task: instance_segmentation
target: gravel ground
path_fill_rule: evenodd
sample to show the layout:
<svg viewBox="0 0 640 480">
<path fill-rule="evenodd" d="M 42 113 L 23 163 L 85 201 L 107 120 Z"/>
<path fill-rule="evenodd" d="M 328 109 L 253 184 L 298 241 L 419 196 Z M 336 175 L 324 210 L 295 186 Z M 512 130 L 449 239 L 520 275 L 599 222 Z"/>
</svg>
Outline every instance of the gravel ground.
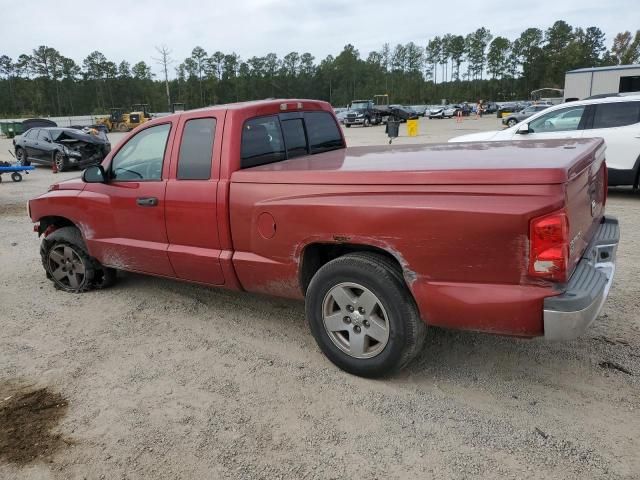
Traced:
<svg viewBox="0 0 640 480">
<path fill-rule="evenodd" d="M 36 425 L 36 434 L 46 438 L 46 449 L 29 443 L 23 452 L 0 452 L 0 479 L 185 478 L 346 479 L 357 478 L 639 478 L 640 466 L 640 333 L 638 276 L 640 272 L 640 194 L 625 189 L 611 190 L 607 210 L 620 218 L 622 231 L 616 280 L 602 315 L 585 336 L 573 342 L 549 343 L 430 328 L 424 351 L 410 367 L 392 379 L 373 381 L 350 376 L 331 365 L 318 350 L 305 324 L 302 303 L 219 290 L 134 274 L 122 274 L 116 287 L 80 295 L 58 293 L 45 278 L 38 257 L 39 242 L 25 213 L 25 200 L 44 191 L 52 181 L 77 176 L 77 171 L 54 175 L 42 167 L 19 184 L 4 181 L 0 190 L 0 419 L 24 418 L 24 410 L 63 409 Z M 456 124 L 453 120 L 421 120 L 421 136 L 415 139 L 399 138 L 396 143 L 443 141 L 458 134 L 498 127 L 493 117 Z M 382 127 L 345 129 L 349 145 L 385 143 Z M 14 425 L 0 425 L 0 446 L 11 444 Z M 0 140 L 0 160 L 7 160 L 10 141 Z"/>
</svg>

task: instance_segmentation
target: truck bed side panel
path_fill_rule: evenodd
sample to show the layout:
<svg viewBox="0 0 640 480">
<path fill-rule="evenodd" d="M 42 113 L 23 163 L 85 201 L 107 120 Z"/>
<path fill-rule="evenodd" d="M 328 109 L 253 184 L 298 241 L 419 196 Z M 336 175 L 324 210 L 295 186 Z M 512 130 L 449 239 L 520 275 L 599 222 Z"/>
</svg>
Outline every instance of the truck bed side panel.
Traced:
<svg viewBox="0 0 640 480">
<path fill-rule="evenodd" d="M 533 283 L 526 275 L 528 258 L 528 225 L 530 218 L 562 206 L 564 193 L 562 185 L 524 185 L 496 187 L 492 186 L 377 186 L 232 183 L 230 195 L 231 226 L 234 249 L 233 263 L 244 290 L 296 298 L 302 297 L 299 279 L 299 265 L 305 246 L 315 243 L 344 243 L 368 245 L 383 249 L 395 257 L 403 267 L 405 279 L 413 293 L 423 317 L 429 324 L 498 332 L 525 336 L 540 334 L 542 329 L 541 307 L 543 298 L 554 293 L 547 283 Z M 492 299 L 481 294 L 482 289 L 495 295 Z M 269 238 L 271 221 L 275 233 Z M 477 309 L 479 303 L 491 306 Z M 533 303 L 537 308 L 526 308 Z"/>
</svg>

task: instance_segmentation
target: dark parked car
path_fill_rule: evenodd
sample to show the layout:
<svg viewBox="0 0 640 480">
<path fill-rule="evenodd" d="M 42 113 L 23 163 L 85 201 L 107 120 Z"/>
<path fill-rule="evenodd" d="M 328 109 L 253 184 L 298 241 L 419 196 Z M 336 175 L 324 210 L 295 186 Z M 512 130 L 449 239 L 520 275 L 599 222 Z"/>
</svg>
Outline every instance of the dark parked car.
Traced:
<svg viewBox="0 0 640 480">
<path fill-rule="evenodd" d="M 499 109 L 498 105 L 494 102 L 487 102 L 483 103 L 483 113 L 488 114 L 496 113 Z"/>
<path fill-rule="evenodd" d="M 512 102 L 502 104 L 497 110 L 496 113 L 497 118 L 502 118 L 504 113 L 512 113 L 517 112 L 525 108 L 527 105 L 519 103 Z"/>
<path fill-rule="evenodd" d="M 12 139 L 18 164 L 27 166 L 33 163 L 51 165 L 54 161 L 58 170 L 62 171 L 74 167 L 84 168 L 91 165 L 99 164 L 110 151 L 111 145 L 105 133 L 100 130 L 49 127 L 45 128 L 31 128 L 23 134 Z"/>
<path fill-rule="evenodd" d="M 457 107 L 454 113 L 457 117 L 459 110 L 462 114 L 462 116 L 469 116 L 472 112 L 472 107 L 466 102 L 461 105 Z"/>
<path fill-rule="evenodd" d="M 409 107 L 414 111 L 420 116 L 427 116 L 428 114 L 428 110 L 426 105 L 413 105 Z"/>
<path fill-rule="evenodd" d="M 528 118 L 534 114 L 549 108 L 550 105 L 545 104 L 543 105 L 531 105 L 518 112 L 512 113 L 502 118 L 502 124 L 511 127 L 524 120 Z"/>
</svg>

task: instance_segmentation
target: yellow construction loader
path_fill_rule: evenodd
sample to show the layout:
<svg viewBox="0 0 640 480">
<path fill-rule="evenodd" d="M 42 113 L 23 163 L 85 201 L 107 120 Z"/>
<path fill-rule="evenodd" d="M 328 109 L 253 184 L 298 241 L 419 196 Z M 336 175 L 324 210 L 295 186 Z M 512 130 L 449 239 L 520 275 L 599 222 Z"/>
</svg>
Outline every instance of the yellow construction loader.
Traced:
<svg viewBox="0 0 640 480">
<path fill-rule="evenodd" d="M 105 125 L 110 132 L 116 131 L 121 132 L 127 132 L 151 119 L 151 115 L 149 112 L 149 104 L 134 104 L 131 112 L 126 112 L 121 108 L 111 108 L 109 117 L 97 120 L 97 125 Z"/>
</svg>

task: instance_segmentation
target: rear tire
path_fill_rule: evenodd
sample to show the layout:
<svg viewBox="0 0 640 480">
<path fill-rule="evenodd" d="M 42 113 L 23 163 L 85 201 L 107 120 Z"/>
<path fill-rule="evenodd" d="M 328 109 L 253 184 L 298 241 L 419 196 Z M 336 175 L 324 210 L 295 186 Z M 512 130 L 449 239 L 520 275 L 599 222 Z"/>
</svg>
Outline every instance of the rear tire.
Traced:
<svg viewBox="0 0 640 480">
<path fill-rule="evenodd" d="M 518 122 L 514 119 L 510 119 L 507 123 L 508 127 L 512 127 L 515 126 Z"/>
<path fill-rule="evenodd" d="M 11 177 L 14 182 L 18 182 L 22 181 L 22 176 L 21 174 L 17 172 L 13 172 L 11 175 Z"/>
<path fill-rule="evenodd" d="M 338 367 L 352 374 L 372 378 L 388 375 L 406 366 L 422 349 L 427 327 L 420 317 L 415 303 L 405 283 L 399 268 L 395 263 L 382 255 L 366 252 L 345 255 L 333 260 L 321 267 L 310 282 L 306 297 L 306 316 L 316 342 L 325 355 Z"/>
<path fill-rule="evenodd" d="M 16 164 L 20 166 L 29 166 L 30 164 L 30 160 L 29 162 L 27 158 L 26 151 L 22 148 L 17 148 L 16 151 Z"/>
</svg>

